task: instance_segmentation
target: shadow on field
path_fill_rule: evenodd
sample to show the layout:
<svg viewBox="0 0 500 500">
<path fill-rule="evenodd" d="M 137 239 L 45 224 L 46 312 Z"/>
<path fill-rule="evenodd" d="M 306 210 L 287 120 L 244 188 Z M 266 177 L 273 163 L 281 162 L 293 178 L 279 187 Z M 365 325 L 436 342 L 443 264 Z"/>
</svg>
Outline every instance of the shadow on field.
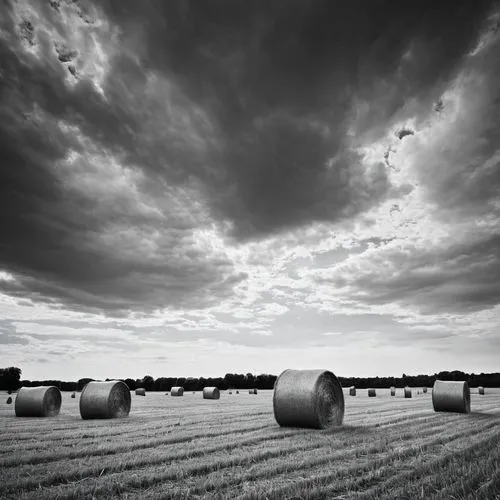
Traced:
<svg viewBox="0 0 500 500">
<path fill-rule="evenodd" d="M 498 416 L 500 412 L 496 411 L 492 413 L 493 412 L 490 412 L 470 411 L 469 416 L 479 420 L 499 419 L 498 418 Z"/>
</svg>

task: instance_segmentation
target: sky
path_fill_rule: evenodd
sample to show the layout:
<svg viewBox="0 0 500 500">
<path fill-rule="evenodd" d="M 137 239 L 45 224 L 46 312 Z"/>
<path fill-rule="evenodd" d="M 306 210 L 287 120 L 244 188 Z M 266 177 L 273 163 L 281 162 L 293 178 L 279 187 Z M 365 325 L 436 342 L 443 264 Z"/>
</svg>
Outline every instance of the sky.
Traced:
<svg viewBox="0 0 500 500">
<path fill-rule="evenodd" d="M 0 12 L 0 366 L 19 366 L 27 379 L 138 378 L 145 376 L 222 376 L 226 373 L 278 373 L 287 368 L 327 368 L 339 376 L 395 376 L 453 370 L 481 373 L 499 371 L 500 326 L 500 5 L 493 1 L 311 0 L 212 0 L 138 1 L 128 0 L 2 0 Z"/>
</svg>

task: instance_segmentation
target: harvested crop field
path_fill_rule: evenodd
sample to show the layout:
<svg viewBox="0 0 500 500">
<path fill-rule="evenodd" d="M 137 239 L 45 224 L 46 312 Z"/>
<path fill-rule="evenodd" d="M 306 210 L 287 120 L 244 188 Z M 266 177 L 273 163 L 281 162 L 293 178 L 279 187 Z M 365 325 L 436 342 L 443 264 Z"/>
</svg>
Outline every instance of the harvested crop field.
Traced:
<svg viewBox="0 0 500 500">
<path fill-rule="evenodd" d="M 12 405 L 6 405 L 7 394 L 0 394 L 0 498 L 138 498 L 243 498 L 250 499 L 319 498 L 366 499 L 387 498 L 500 499 L 500 389 L 489 389 L 483 397 L 471 390 L 472 414 L 434 413 L 430 393 L 405 399 L 401 390 L 392 398 L 388 390 L 377 390 L 377 398 L 368 398 L 367 391 L 359 391 L 357 398 L 349 397 L 345 388 L 346 401 L 344 426 L 328 430 L 280 428 L 273 417 L 272 391 L 260 391 L 256 397 L 245 392 L 231 397 L 222 391 L 220 400 L 204 400 L 201 393 L 187 394 L 182 398 L 168 398 L 162 393 L 149 392 L 146 398 L 133 398 L 129 418 L 108 420 L 81 420 L 78 407 L 80 394 L 62 393 L 63 401 L 60 414 L 53 418 L 15 418 Z"/>
</svg>

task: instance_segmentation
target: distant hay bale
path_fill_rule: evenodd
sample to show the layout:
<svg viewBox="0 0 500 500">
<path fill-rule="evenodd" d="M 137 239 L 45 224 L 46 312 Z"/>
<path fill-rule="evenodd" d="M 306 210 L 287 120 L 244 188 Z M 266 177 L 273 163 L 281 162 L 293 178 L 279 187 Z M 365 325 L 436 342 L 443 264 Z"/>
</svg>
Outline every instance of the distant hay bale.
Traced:
<svg viewBox="0 0 500 500">
<path fill-rule="evenodd" d="M 6 401 L 6 404 L 12 404 L 12 397 L 8 397 Z"/>
<path fill-rule="evenodd" d="M 391 396 L 395 396 L 396 394 L 396 387 L 392 386 L 390 388 L 390 394 Z"/>
<path fill-rule="evenodd" d="M 184 391 L 183 387 L 176 386 L 171 388 L 171 393 L 170 391 L 171 396 L 175 396 L 178 397 L 183 396 Z"/>
<path fill-rule="evenodd" d="M 229 394 L 232 395 L 234 393 L 231 391 L 229 391 Z"/>
<path fill-rule="evenodd" d="M 258 389 L 254 388 L 249 390 L 249 394 L 256 394 L 254 395 L 258 394 L 257 390 Z"/>
<path fill-rule="evenodd" d="M 412 398 L 412 389 L 410 387 L 406 386 L 404 389 L 404 397 L 407 398 Z"/>
<path fill-rule="evenodd" d="M 485 394 L 485 390 L 483 386 L 479 386 L 478 389 L 478 393 L 479 395 L 483 395 Z"/>
<path fill-rule="evenodd" d="M 62 401 L 61 391 L 56 386 L 41 386 L 39 387 L 22 387 L 18 392 L 15 402 L 15 413 L 17 417 L 53 417 L 59 414 Z"/>
<path fill-rule="evenodd" d="M 425 386 L 422 390 L 422 391 L 424 394 L 428 392 L 428 388 L 426 387 Z"/>
<path fill-rule="evenodd" d="M 116 380 L 103 382 L 93 381 L 88 383 L 82 391 L 79 404 L 81 417 L 84 419 L 98 419 L 119 418 L 128 417 L 131 406 L 131 396 L 129 388 L 124 382 Z"/>
<path fill-rule="evenodd" d="M 71 395 L 71 398 L 76 398 L 76 394 L 74 391 Z"/>
<path fill-rule="evenodd" d="M 205 387 L 203 390 L 203 399 L 219 399 L 220 397 L 220 392 L 218 388 L 216 387 Z"/>
<path fill-rule="evenodd" d="M 368 389 L 368 397 L 376 397 L 376 390 L 374 389 Z"/>
<path fill-rule="evenodd" d="M 337 378 L 332 372 L 325 370 L 289 370 L 282 372 L 275 382 L 273 401 L 274 416 L 280 426 L 299 427 L 305 427 L 321 429 L 342 424 L 344 415 L 344 397 L 342 388 Z"/>
<path fill-rule="evenodd" d="M 10 390 L 7 391 L 9 396 L 10 395 L 12 394 L 12 390 L 8 389 Z"/>
<path fill-rule="evenodd" d="M 237 389 L 236 394 L 239 394 L 239 390 L 238 391 Z"/>
<path fill-rule="evenodd" d="M 470 413 L 470 390 L 467 382 L 463 381 L 446 381 L 436 380 L 433 387 L 432 394 L 432 400 L 434 411 L 439 412 L 437 411 L 464 413 Z"/>
<path fill-rule="evenodd" d="M 146 392 L 145 388 L 137 388 L 135 391 L 135 395 L 140 396 L 146 396 Z"/>
<path fill-rule="evenodd" d="M 349 388 L 349 395 L 352 396 L 356 396 L 356 388 L 354 386 Z"/>
</svg>

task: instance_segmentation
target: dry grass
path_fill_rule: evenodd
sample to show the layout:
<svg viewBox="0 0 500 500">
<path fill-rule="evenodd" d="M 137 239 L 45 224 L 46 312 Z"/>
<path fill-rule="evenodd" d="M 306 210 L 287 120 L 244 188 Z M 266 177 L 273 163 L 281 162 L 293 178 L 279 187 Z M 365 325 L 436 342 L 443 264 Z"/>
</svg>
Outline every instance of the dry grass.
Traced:
<svg viewBox="0 0 500 500">
<path fill-rule="evenodd" d="M 243 393 L 239 398 L 224 398 L 210 406 L 200 398 L 165 398 L 163 393 L 149 393 L 147 398 L 135 398 L 129 418 L 116 420 L 80 420 L 77 400 L 71 398 L 71 393 L 64 393 L 60 415 L 50 419 L 15 418 L 13 408 L 5 404 L 6 394 L 0 393 L 0 499 L 98 498 L 190 498 L 249 499 L 318 498 L 366 499 L 389 498 L 414 499 L 496 499 L 500 494 L 500 389 L 489 389 L 484 397 L 473 393 L 471 414 L 434 413 L 430 396 L 405 400 L 402 395 L 391 398 L 389 390 L 377 390 L 377 399 L 348 398 L 343 426 L 334 431 L 280 428 L 273 418 L 272 391 L 261 391 L 258 399 Z"/>
</svg>

